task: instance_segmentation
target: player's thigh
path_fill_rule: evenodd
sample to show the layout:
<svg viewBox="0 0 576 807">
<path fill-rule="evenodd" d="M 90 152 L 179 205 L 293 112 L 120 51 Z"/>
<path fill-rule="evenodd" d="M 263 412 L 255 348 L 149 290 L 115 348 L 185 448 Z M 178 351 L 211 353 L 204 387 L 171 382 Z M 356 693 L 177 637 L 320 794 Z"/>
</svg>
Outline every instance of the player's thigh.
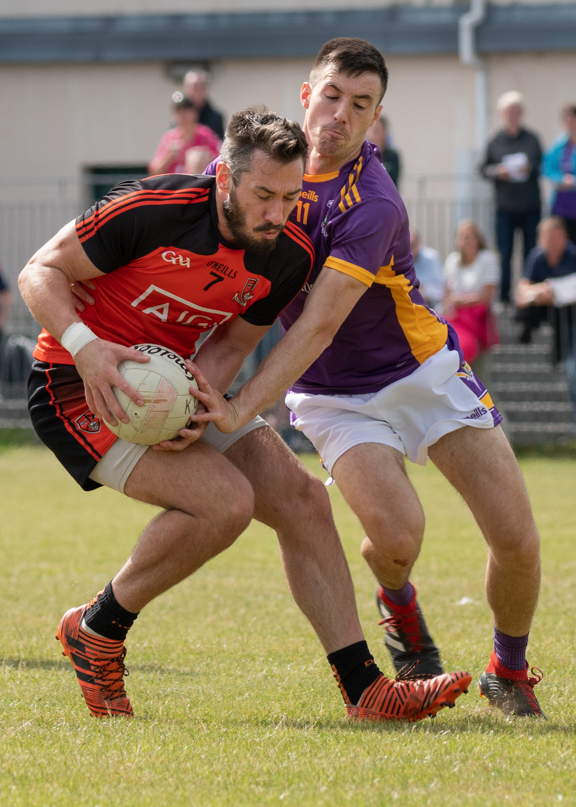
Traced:
<svg viewBox="0 0 576 807">
<path fill-rule="evenodd" d="M 527 492 L 517 460 L 501 427 L 497 426 L 492 429 L 477 429 L 467 426 L 447 434 L 428 449 L 430 458 L 448 480 L 462 496 L 470 508 L 485 537 L 489 543 L 509 544 L 511 549 L 527 540 L 538 540 Z"/>
<path fill-rule="evenodd" d="M 332 518 L 327 492 L 319 478 L 309 471 L 273 429 L 267 425 L 248 433 L 226 450 L 225 456 L 250 482 L 255 495 L 254 518 L 278 530 L 286 529 L 292 524 L 305 533 L 306 521 Z"/>
<path fill-rule="evenodd" d="M 404 455 L 399 451 L 389 446 L 377 443 L 363 443 L 354 446 L 344 453 L 333 466 L 332 475 L 346 500 L 358 517 L 370 538 L 376 537 L 379 532 L 387 536 L 409 534 L 415 537 L 422 536 L 424 528 L 424 515 L 417 495 L 406 473 Z"/>
<path fill-rule="evenodd" d="M 133 469 L 124 486 L 124 493 L 132 498 L 168 509 L 178 509 L 198 517 L 225 519 L 229 513 L 235 517 L 244 514 L 250 519 L 253 508 L 253 492 L 247 479 L 221 453 L 199 440 L 181 452 L 156 451 L 151 448 L 144 453 Z"/>
</svg>

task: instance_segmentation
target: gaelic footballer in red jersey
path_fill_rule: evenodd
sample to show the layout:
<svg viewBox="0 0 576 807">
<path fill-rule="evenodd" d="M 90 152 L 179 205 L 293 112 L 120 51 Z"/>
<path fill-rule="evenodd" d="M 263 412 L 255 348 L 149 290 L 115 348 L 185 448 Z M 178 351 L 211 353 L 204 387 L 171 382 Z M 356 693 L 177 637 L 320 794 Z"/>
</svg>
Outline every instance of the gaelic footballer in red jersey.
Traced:
<svg viewBox="0 0 576 807">
<path fill-rule="evenodd" d="M 86 704 L 95 716 L 134 714 L 123 684 L 126 634 L 141 609 L 154 598 L 189 575 L 236 540 L 254 515 L 277 532 L 291 593 L 315 629 L 337 678 L 350 718 L 419 720 L 453 702 L 470 681 L 463 674 L 422 682 L 391 682 L 380 673 L 362 636 L 350 576 L 322 482 L 306 470 L 261 417 L 224 439 L 212 425 L 199 440 L 197 433 L 181 431 L 181 439 L 150 448 L 115 440 L 111 446 L 102 439 L 101 418 L 122 418 L 111 385 L 123 386 L 116 368 L 121 359 L 143 357 L 129 347 L 145 337 L 186 356 L 193 351 L 197 336 L 213 328 L 195 358 L 215 387 L 225 392 L 247 355 L 306 281 L 314 257 L 310 241 L 288 218 L 300 195 L 307 146 L 299 126 L 266 111 L 250 110 L 234 115 L 228 128 L 217 177 L 155 177 L 116 188 L 109 197 L 62 230 L 32 260 L 21 275 L 21 291 L 43 328 L 30 388 L 30 410 L 38 432 L 83 488 L 104 484 L 166 509 L 147 526 L 131 557 L 111 582 L 87 605 L 70 609 L 61 619 L 57 635 L 74 666 Z M 91 280 L 93 296 L 79 318 L 70 291 L 70 282 Z M 129 397 L 137 402 L 137 394 L 128 388 Z"/>
<path fill-rule="evenodd" d="M 163 450 L 144 450 L 118 439 L 101 424 L 103 418 L 113 423 L 126 416 L 113 397 L 112 386 L 122 387 L 137 405 L 141 396 L 123 382 L 116 369 L 122 359 L 146 360 L 131 344 L 154 341 L 187 358 L 195 352 L 198 336 L 213 329 L 198 359 L 223 390 L 229 387 L 244 360 L 306 280 L 314 258 L 309 239 L 287 219 L 300 194 L 307 145 L 299 125 L 271 113 L 249 110 L 234 116 L 226 146 L 228 157 L 216 177 L 165 175 L 117 185 L 108 196 L 64 228 L 33 257 L 19 278 L 22 294 L 43 329 L 37 346 L 30 384 L 30 413 L 38 434 L 82 487 L 89 490 L 104 484 L 166 509 L 145 531 L 128 564 L 90 605 L 73 610 L 64 618 L 57 633 L 76 668 L 86 702 L 93 714 L 132 714 L 122 681 L 125 630 L 147 602 L 191 573 L 235 540 L 252 518 L 253 491 L 246 477 L 195 431 L 183 430 L 179 439 L 162 444 Z M 78 314 L 70 283 L 90 282 L 94 302 Z M 222 447 L 221 452 L 265 423 L 261 419 Z M 115 668 L 112 678 L 101 672 Z"/>
</svg>

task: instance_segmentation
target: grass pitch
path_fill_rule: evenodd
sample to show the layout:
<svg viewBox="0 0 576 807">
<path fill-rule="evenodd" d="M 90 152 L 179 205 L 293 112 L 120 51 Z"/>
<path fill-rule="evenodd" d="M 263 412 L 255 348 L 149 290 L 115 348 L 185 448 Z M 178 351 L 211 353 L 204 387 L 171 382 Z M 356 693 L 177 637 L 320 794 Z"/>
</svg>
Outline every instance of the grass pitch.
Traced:
<svg viewBox="0 0 576 807">
<path fill-rule="evenodd" d="M 54 635 L 60 615 L 69 607 L 85 602 L 114 575 L 155 510 L 105 490 L 83 494 L 47 451 L 38 447 L 0 449 L 1 530 L 0 547 L 0 804 L 27 807 L 54 805 L 96 806 L 227 805 L 427 805 L 576 804 L 576 693 L 575 636 L 576 522 L 574 515 L 576 464 L 571 458 L 524 457 L 521 462 L 542 536 L 544 578 L 540 605 L 531 639 L 529 660 L 546 674 L 536 691 L 548 721 L 506 719 L 479 700 L 475 683 L 454 710 L 417 724 L 350 724 L 318 641 L 287 592 L 273 533 L 254 522 L 234 547 L 146 608 L 129 635 L 127 687 L 138 719 L 99 721 L 88 716 L 70 663 L 61 656 Z M 478 679 L 491 650 L 491 619 L 482 591 L 486 549 L 464 504 L 432 466 L 409 468 L 427 514 L 427 537 L 414 577 L 428 624 L 442 651 L 446 669 L 469 669 Z M 384 670 L 392 673 L 377 623 L 373 581 L 358 552 L 362 531 L 334 485 L 329 492 L 356 586 L 359 609 L 369 644 Z M 315 457 L 304 460 L 321 473 Z"/>
</svg>

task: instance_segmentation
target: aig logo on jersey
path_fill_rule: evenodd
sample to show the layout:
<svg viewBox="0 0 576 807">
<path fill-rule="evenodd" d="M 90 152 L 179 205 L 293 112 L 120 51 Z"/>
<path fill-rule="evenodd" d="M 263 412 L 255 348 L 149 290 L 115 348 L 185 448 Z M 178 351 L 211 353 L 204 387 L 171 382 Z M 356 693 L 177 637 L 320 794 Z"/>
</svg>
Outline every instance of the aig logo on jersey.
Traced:
<svg viewBox="0 0 576 807">
<path fill-rule="evenodd" d="M 161 288 L 151 284 L 147 290 L 132 302 L 131 306 L 145 314 L 157 318 L 164 323 L 185 325 L 202 330 L 207 330 L 230 319 L 232 314 L 228 312 L 202 307 Z"/>
<path fill-rule="evenodd" d="M 236 292 L 233 297 L 233 300 L 242 306 L 246 306 L 254 296 L 254 290 L 259 282 L 259 278 L 249 278 L 246 282 L 242 291 L 239 296 L 238 292 Z"/>
</svg>

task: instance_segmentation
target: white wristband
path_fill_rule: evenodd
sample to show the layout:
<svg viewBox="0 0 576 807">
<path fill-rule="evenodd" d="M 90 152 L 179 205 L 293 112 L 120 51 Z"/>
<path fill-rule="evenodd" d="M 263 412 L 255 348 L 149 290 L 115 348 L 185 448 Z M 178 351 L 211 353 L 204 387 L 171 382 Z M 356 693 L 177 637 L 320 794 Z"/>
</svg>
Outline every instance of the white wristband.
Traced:
<svg viewBox="0 0 576 807">
<path fill-rule="evenodd" d="M 86 344 L 98 338 L 90 328 L 81 322 L 75 322 L 63 332 L 60 342 L 62 346 L 74 357 Z"/>
</svg>

